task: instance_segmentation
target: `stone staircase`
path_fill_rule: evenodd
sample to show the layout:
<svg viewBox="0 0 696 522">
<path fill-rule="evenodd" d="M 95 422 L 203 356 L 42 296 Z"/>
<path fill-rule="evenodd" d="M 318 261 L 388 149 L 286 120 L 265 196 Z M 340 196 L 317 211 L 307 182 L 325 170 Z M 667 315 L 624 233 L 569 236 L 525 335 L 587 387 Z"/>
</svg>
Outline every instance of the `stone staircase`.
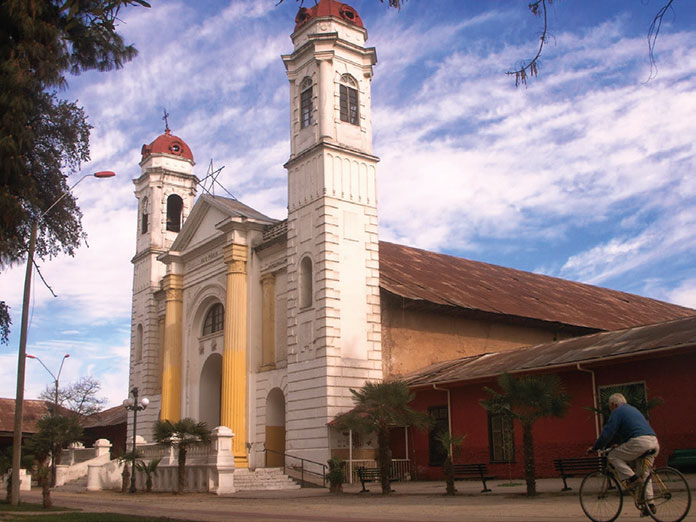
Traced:
<svg viewBox="0 0 696 522">
<path fill-rule="evenodd" d="M 243 468 L 239 468 L 234 470 L 234 488 L 238 491 L 278 490 L 300 489 L 300 485 L 287 476 L 283 474 L 281 468 L 258 468 L 253 471 Z"/>
<path fill-rule="evenodd" d="M 60 486 L 58 486 L 54 489 L 61 491 L 82 492 L 86 491 L 87 487 L 87 478 L 88 477 L 84 476 L 68 482 Z"/>
</svg>

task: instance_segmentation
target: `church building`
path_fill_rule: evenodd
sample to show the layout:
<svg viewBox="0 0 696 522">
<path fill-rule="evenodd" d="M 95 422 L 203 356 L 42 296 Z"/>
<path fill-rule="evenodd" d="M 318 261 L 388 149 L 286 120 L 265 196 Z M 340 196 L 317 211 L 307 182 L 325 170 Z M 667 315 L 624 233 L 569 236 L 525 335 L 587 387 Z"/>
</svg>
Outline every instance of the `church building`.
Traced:
<svg viewBox="0 0 696 522">
<path fill-rule="evenodd" d="M 138 209 L 133 284 L 130 384 L 150 399 L 150 406 L 139 415 L 139 434 L 150 442 L 155 420 L 189 418 L 232 429 L 235 467 L 277 466 L 284 453 L 322 463 L 334 454 L 347 459 L 349 436 L 330 427 L 330 420 L 353 406 L 351 390 L 369 382 L 405 374 L 443 361 L 690 316 L 694 310 L 624 293 L 379 241 L 377 192 L 379 160 L 372 151 L 371 82 L 377 59 L 375 48 L 366 46 L 367 32 L 356 9 L 335 0 L 320 0 L 315 6 L 300 8 L 295 21 L 292 53 L 282 56 L 290 86 L 290 156 L 287 162 L 288 212 L 286 220 L 272 219 L 237 200 L 201 192 L 191 148 L 168 129 L 143 148 L 140 175 L 134 180 Z M 370 455 L 369 442 L 355 451 Z"/>
</svg>

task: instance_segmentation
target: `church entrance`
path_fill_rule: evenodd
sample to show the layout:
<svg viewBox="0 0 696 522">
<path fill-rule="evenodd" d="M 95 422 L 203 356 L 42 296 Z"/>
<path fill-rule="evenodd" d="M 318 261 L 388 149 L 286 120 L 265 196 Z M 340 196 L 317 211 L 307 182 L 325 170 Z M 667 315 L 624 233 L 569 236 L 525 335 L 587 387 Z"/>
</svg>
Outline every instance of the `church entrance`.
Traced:
<svg viewBox="0 0 696 522">
<path fill-rule="evenodd" d="M 285 401 L 283 393 L 279 388 L 274 388 L 269 393 L 266 400 L 266 421 L 265 436 L 266 460 L 266 467 L 282 467 L 284 458 L 283 455 L 285 451 Z"/>
<path fill-rule="evenodd" d="M 212 353 L 205 362 L 201 373 L 200 382 L 199 405 L 199 420 L 206 423 L 210 429 L 220 426 L 221 389 L 222 381 L 222 356 L 217 353 Z"/>
</svg>

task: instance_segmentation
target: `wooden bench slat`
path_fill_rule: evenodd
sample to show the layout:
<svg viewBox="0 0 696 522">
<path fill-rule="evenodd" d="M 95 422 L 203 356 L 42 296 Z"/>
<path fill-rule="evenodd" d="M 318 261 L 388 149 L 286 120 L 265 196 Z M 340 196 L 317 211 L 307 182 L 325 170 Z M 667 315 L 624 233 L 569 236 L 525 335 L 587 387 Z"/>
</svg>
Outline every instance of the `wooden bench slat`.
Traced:
<svg viewBox="0 0 696 522">
<path fill-rule="evenodd" d="M 562 491 L 572 490 L 567 484 L 567 478 L 581 474 L 585 474 L 594 471 L 601 471 L 605 466 L 606 461 L 605 457 L 589 457 L 554 459 L 554 468 L 561 474 L 564 486 Z"/>
<path fill-rule="evenodd" d="M 486 481 L 494 479 L 494 476 L 488 476 L 487 465 L 480 463 L 475 464 L 453 464 L 453 470 L 455 478 L 472 477 L 476 476 L 482 480 L 483 488 L 482 492 L 488 492 L 492 491 L 487 486 Z"/>
<path fill-rule="evenodd" d="M 381 480 L 381 474 L 379 468 L 367 468 L 361 467 L 356 470 L 357 474 L 362 486 L 361 492 L 369 492 L 365 487 L 365 482 L 377 481 Z M 396 481 L 400 479 L 397 477 L 390 476 L 388 478 L 389 482 Z"/>
</svg>

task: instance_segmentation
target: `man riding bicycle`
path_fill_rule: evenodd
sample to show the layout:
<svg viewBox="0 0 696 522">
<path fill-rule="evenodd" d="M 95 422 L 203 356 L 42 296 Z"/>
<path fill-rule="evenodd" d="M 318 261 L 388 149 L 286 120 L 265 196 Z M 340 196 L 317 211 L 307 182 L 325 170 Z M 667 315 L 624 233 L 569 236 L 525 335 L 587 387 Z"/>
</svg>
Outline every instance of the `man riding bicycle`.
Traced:
<svg viewBox="0 0 696 522">
<path fill-rule="evenodd" d="M 606 448 L 614 444 L 618 444 L 607 456 L 608 461 L 614 468 L 619 478 L 626 484 L 629 489 L 638 489 L 643 481 L 636 474 L 630 463 L 637 460 L 641 455 L 650 450 L 656 450 L 653 454 L 646 457 L 652 464 L 659 451 L 659 444 L 655 432 L 641 412 L 627 403 L 626 399 L 621 393 L 615 393 L 609 397 L 608 404 L 611 414 L 599 437 L 592 447 L 588 448 L 587 453 Z"/>
</svg>

